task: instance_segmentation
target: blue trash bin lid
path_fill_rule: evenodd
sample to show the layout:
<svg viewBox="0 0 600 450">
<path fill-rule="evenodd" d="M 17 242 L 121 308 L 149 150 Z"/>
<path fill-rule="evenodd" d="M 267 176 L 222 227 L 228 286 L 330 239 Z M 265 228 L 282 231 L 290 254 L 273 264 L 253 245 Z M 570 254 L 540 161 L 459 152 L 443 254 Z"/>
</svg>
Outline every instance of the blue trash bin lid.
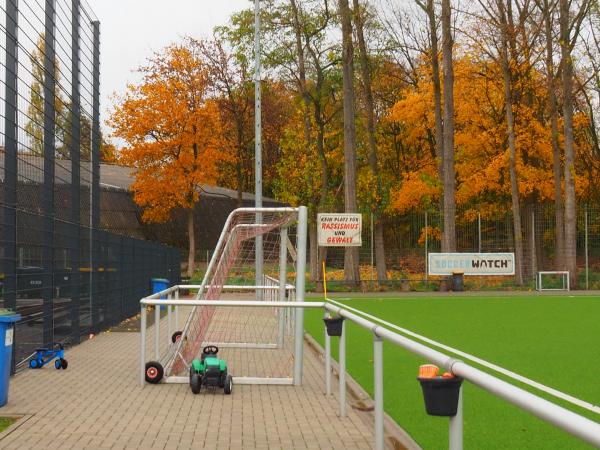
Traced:
<svg viewBox="0 0 600 450">
<path fill-rule="evenodd" d="M 165 283 L 169 284 L 169 280 L 161 278 L 152 278 L 151 280 L 152 282 Z"/>
<path fill-rule="evenodd" d="M 0 322 L 15 322 L 21 319 L 21 315 L 16 313 L 12 310 L 4 308 L 0 308 Z"/>
</svg>

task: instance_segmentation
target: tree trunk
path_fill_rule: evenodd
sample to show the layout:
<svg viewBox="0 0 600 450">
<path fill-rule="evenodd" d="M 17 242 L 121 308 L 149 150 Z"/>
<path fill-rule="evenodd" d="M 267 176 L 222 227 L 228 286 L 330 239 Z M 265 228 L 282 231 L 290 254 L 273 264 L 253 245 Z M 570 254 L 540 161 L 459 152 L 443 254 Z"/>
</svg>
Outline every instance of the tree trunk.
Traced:
<svg viewBox="0 0 600 450">
<path fill-rule="evenodd" d="M 444 139 L 441 99 L 441 84 L 439 70 L 437 25 L 436 27 L 434 0 L 428 0 L 426 10 L 428 16 L 430 37 L 431 41 L 431 50 L 432 78 L 434 94 L 434 111 L 435 133 L 435 145 L 438 161 L 438 174 L 440 183 L 444 182 L 443 170 L 444 164 L 444 155 L 443 151 L 444 145 L 443 139 Z M 443 206 L 443 191 L 441 197 L 441 203 Z"/>
<path fill-rule="evenodd" d="M 311 132 L 310 109 L 310 97 L 306 83 L 306 69 L 305 54 L 302 42 L 302 36 L 300 20 L 300 14 L 296 0 L 290 0 L 290 4 L 293 16 L 296 55 L 298 62 L 298 89 L 303 101 L 303 112 L 304 136 L 307 154 L 310 154 L 312 145 Z M 318 249 L 317 232 L 316 215 L 314 211 L 314 205 L 310 205 L 314 212 L 310 214 L 309 233 L 309 246 L 309 258 L 310 280 L 318 283 L 320 270 L 318 262 Z"/>
<path fill-rule="evenodd" d="M 354 53 L 352 39 L 352 33 L 351 12 L 349 7 L 348 0 L 339 0 L 339 10 L 342 26 L 342 36 L 343 98 L 344 146 L 344 177 L 345 199 L 345 212 L 354 214 L 357 210 L 356 193 L 356 138 L 355 121 L 354 70 L 353 59 Z M 344 268 L 346 281 L 356 285 L 360 280 L 358 251 L 357 247 L 345 247 L 345 253 Z"/>
<path fill-rule="evenodd" d="M 456 252 L 455 213 L 456 215 L 455 196 L 454 142 L 454 95 L 453 86 L 454 82 L 453 65 L 453 43 L 451 25 L 451 9 L 450 0 L 442 0 L 442 44 L 443 66 L 444 92 L 443 146 L 443 176 L 444 206 L 443 210 L 444 218 L 442 241 L 442 252 Z"/>
<path fill-rule="evenodd" d="M 559 141 L 558 120 L 558 111 L 555 91 L 556 87 L 555 83 L 552 26 L 552 19 L 551 12 L 548 0 L 543 0 L 543 10 L 545 26 L 546 54 L 546 67 L 548 106 L 548 111 L 550 116 L 551 128 L 551 136 L 553 152 L 553 166 L 555 206 L 555 253 L 554 264 L 555 270 L 564 270 L 564 212 L 562 194 L 562 177 L 561 173 L 562 169 Z"/>
<path fill-rule="evenodd" d="M 195 208 L 193 207 L 188 210 L 188 240 L 189 244 L 188 261 L 188 267 L 187 274 L 189 278 L 193 277 L 195 270 L 195 243 L 194 220 L 194 216 Z"/>
<path fill-rule="evenodd" d="M 375 125 L 375 109 L 372 90 L 372 83 L 370 63 L 367 48 L 364 37 L 364 17 L 358 0 L 353 0 L 357 38 L 359 49 L 359 58 L 363 81 L 363 91 L 367 117 L 367 128 L 369 140 L 369 163 L 371 171 L 377 183 L 377 197 L 382 198 L 382 190 L 378 164 L 378 154 Z M 373 211 L 375 224 L 374 233 L 379 244 L 374 247 L 378 280 L 387 280 L 387 276 L 385 256 L 385 248 L 383 244 L 383 227 L 381 221 L 382 209 L 380 205 L 376 205 L 375 211 Z"/>
<path fill-rule="evenodd" d="M 499 13 L 501 24 L 501 32 L 502 40 L 500 52 L 501 64 L 503 75 L 503 83 L 504 87 L 508 142 L 509 148 L 509 168 L 511 187 L 511 194 L 513 218 L 513 227 L 516 265 L 515 270 L 516 282 L 520 287 L 523 283 L 523 241 L 518 181 L 516 167 L 516 141 L 514 125 L 512 83 L 512 79 L 508 53 L 508 32 L 509 34 L 505 5 L 503 0 L 498 0 Z"/>
<path fill-rule="evenodd" d="M 387 269 L 385 261 L 384 227 L 382 221 L 378 219 L 374 226 L 374 240 L 376 263 L 377 275 L 378 281 L 387 280 Z"/>
<path fill-rule="evenodd" d="M 237 188 L 237 203 L 238 207 L 242 207 L 243 205 L 243 178 L 242 165 L 241 160 L 237 162 L 236 166 Z M 240 152 L 241 154 L 241 149 Z"/>
<path fill-rule="evenodd" d="M 563 104 L 565 159 L 564 175 L 565 183 L 565 243 L 564 247 L 565 265 L 570 275 L 570 285 L 573 290 L 577 288 L 576 236 L 577 230 L 576 213 L 574 151 L 573 120 L 573 63 L 571 57 L 571 27 L 569 0 L 560 0 L 560 37 L 562 64 Z"/>
<path fill-rule="evenodd" d="M 303 100 L 303 115 L 305 140 L 307 147 L 307 151 L 310 151 L 311 141 L 311 126 L 309 113 L 310 105 L 310 96 L 306 84 L 306 67 L 304 49 L 303 50 L 299 13 L 299 11 L 295 0 L 290 0 L 290 3 L 293 15 L 294 28 L 295 36 L 296 56 L 298 60 L 298 82 L 299 92 Z"/>
</svg>

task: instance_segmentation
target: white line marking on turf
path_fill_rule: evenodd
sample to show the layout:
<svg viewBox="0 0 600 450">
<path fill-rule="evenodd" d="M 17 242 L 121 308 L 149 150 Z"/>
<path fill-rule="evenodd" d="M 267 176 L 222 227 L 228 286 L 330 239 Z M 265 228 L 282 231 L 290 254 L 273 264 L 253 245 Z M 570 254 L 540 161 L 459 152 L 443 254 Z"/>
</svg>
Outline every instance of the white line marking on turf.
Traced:
<svg viewBox="0 0 600 450">
<path fill-rule="evenodd" d="M 412 337 L 437 347 L 453 353 L 516 380 L 580 407 L 598 414 L 600 414 L 600 407 L 593 404 L 577 398 L 553 388 L 542 384 L 499 366 L 482 359 L 433 340 L 391 323 L 357 309 L 328 298 L 327 300 L 376 322 L 378 322 L 387 327 L 394 329 Z"/>
</svg>

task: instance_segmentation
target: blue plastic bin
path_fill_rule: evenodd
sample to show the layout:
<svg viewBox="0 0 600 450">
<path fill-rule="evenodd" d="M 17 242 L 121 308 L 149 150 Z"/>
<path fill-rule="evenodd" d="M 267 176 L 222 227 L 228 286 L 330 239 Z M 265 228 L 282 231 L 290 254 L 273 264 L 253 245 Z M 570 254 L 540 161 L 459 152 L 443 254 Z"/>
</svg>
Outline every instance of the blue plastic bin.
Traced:
<svg viewBox="0 0 600 450">
<path fill-rule="evenodd" d="M 169 280 L 160 278 L 152 278 L 151 281 L 151 288 L 152 294 L 154 294 L 162 291 L 168 288 L 169 286 Z M 159 298 L 162 299 L 166 299 L 167 297 L 163 295 Z M 161 310 L 163 310 L 166 308 L 163 306 L 161 306 Z"/>
<path fill-rule="evenodd" d="M 11 362 L 14 339 L 14 323 L 21 319 L 20 315 L 6 309 L 0 309 L 0 407 L 4 406 L 7 402 L 8 398 L 9 385 L 11 366 Z"/>
</svg>

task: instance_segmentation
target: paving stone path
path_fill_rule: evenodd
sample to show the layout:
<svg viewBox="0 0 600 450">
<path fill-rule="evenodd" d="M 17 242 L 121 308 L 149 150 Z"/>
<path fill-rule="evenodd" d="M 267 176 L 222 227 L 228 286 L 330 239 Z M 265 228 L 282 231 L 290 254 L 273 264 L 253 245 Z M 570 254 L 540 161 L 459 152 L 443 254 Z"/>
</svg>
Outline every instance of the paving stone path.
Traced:
<svg viewBox="0 0 600 450">
<path fill-rule="evenodd" d="M 0 449 L 277 449 L 372 449 L 373 438 L 372 427 L 360 414 L 366 414 L 348 407 L 348 418 L 339 418 L 336 398 L 323 395 L 322 362 L 305 344 L 304 363 L 304 382 L 301 387 L 236 385 L 232 395 L 226 396 L 220 391 L 203 390 L 199 395 L 193 395 L 187 385 L 164 384 L 139 386 L 139 333 L 105 332 L 67 351 L 68 370 L 55 370 L 52 364 L 38 370 L 26 369 L 11 379 L 9 401 L 0 414 L 23 414 L 18 424 L 0 435 Z"/>
</svg>

